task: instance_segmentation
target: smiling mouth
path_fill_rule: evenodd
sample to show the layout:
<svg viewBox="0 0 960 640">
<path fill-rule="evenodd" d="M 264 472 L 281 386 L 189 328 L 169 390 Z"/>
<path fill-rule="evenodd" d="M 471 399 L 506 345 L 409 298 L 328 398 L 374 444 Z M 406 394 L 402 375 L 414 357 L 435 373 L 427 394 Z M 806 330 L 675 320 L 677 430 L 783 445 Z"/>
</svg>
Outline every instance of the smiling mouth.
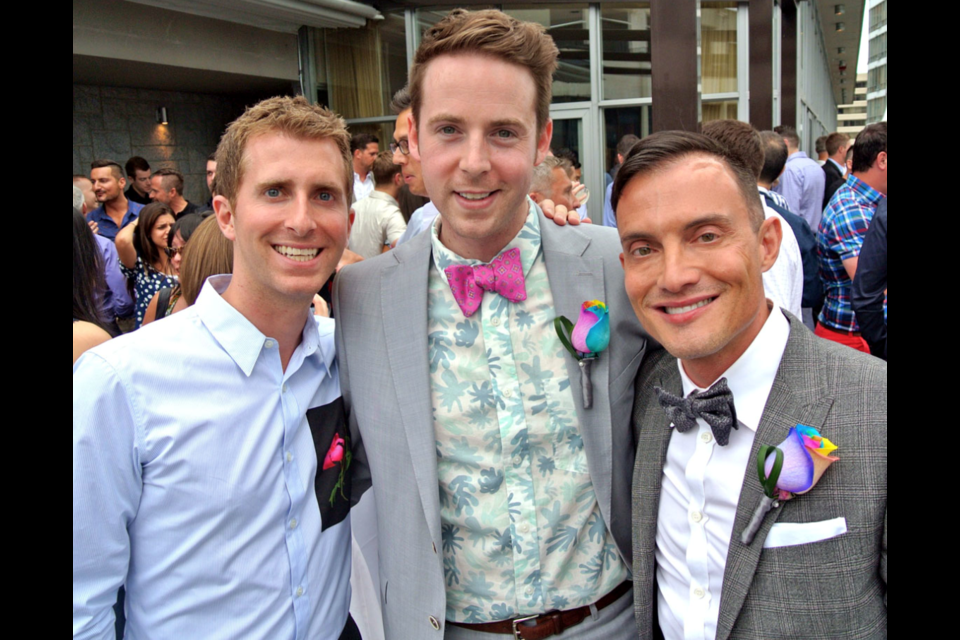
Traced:
<svg viewBox="0 0 960 640">
<path fill-rule="evenodd" d="M 454 192 L 459 196 L 467 200 L 482 200 L 490 196 L 496 192 L 490 191 L 492 192 L 478 193 Z"/>
<path fill-rule="evenodd" d="M 716 300 L 716 297 L 711 297 L 689 305 L 677 307 L 665 306 L 660 307 L 667 315 L 676 315 L 689 312 L 707 305 Z"/>
<path fill-rule="evenodd" d="M 320 248 L 298 248 L 281 245 L 273 245 L 274 250 L 283 256 L 298 262 L 307 262 L 315 258 L 320 252 Z"/>
</svg>

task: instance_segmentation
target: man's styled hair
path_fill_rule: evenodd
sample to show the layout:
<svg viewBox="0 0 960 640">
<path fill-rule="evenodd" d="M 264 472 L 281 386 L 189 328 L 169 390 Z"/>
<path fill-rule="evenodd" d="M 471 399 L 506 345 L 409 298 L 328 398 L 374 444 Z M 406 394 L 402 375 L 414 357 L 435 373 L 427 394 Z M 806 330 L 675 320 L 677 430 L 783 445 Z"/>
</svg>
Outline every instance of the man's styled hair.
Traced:
<svg viewBox="0 0 960 640">
<path fill-rule="evenodd" d="M 887 121 L 866 126 L 857 136 L 854 145 L 852 172 L 858 173 L 867 171 L 874 165 L 880 152 L 887 152 Z"/>
<path fill-rule="evenodd" d="M 371 170 L 373 174 L 374 182 L 376 186 L 383 186 L 392 184 L 394 176 L 400 173 L 402 168 L 401 165 L 394 164 L 392 159 L 393 155 L 390 151 L 385 150 L 378 153 Z"/>
<path fill-rule="evenodd" d="M 781 135 L 773 131 L 765 131 L 760 134 L 764 151 L 764 161 L 762 169 L 760 173 L 759 181 L 767 184 L 771 184 L 778 179 L 784 168 L 789 155 L 786 144 Z"/>
<path fill-rule="evenodd" d="M 108 159 L 98 159 L 91 162 L 91 170 L 99 168 L 103 168 L 107 167 L 111 168 L 114 177 L 118 180 L 123 178 L 123 168 L 115 161 Z"/>
<path fill-rule="evenodd" d="M 794 128 L 786 125 L 781 125 L 774 128 L 774 130 L 783 137 L 789 148 L 799 148 L 800 142 L 799 136 Z"/>
<path fill-rule="evenodd" d="M 346 208 L 353 194 L 353 169 L 349 135 L 344 120 L 330 111 L 318 105 L 311 105 L 303 96 L 293 97 L 275 97 L 264 100 L 249 108 L 236 120 L 228 126 L 218 146 L 216 154 L 217 172 L 214 192 L 225 197 L 234 205 L 245 170 L 244 153 L 247 142 L 253 137 L 271 132 L 282 133 L 298 139 L 315 140 L 330 139 L 335 143 L 343 161 L 343 195 Z"/>
<path fill-rule="evenodd" d="M 815 144 L 815 150 L 817 154 L 828 152 L 827 141 L 828 136 L 821 136 L 816 139 Z"/>
<path fill-rule="evenodd" d="M 393 97 L 390 106 L 391 113 L 394 115 L 398 115 L 404 111 L 411 108 L 411 97 L 408 85 L 397 91 Z"/>
<path fill-rule="evenodd" d="M 136 177 L 136 171 L 150 171 L 150 166 L 144 157 L 135 156 L 128 159 L 125 165 L 126 175 L 132 178 Z"/>
<path fill-rule="evenodd" d="M 164 191 L 168 191 L 172 189 L 176 191 L 177 195 L 183 196 L 184 179 L 182 174 L 178 171 L 168 168 L 161 168 L 154 172 L 151 177 L 161 176 L 161 186 Z"/>
<path fill-rule="evenodd" d="M 625 158 L 636 143 L 639 142 L 640 138 L 633 134 L 627 134 L 622 137 L 617 144 L 616 149 L 616 153 L 624 158 Z"/>
<path fill-rule="evenodd" d="M 475 54 L 488 56 L 528 69 L 536 86 L 536 120 L 538 132 L 542 132 L 549 118 L 549 110 L 552 93 L 552 77 L 557 66 L 558 48 L 541 24 L 521 21 L 497 10 L 467 11 L 463 9 L 456 9 L 426 31 L 416 52 L 410 71 L 409 87 L 414 118 L 418 122 L 423 99 L 423 85 L 429 63 L 441 55 Z"/>
<path fill-rule="evenodd" d="M 567 161 L 569 164 L 569 169 L 579 169 L 581 166 L 577 152 L 567 146 L 560 149 L 553 151 L 553 155 Z M 568 174 L 573 172 L 568 170 Z M 566 171 L 568 167 L 564 167 Z"/>
<path fill-rule="evenodd" d="M 848 135 L 843 133 L 835 132 L 829 135 L 825 141 L 826 147 L 826 151 L 830 157 L 834 156 L 840 149 L 847 145 L 850 139 Z"/>
<path fill-rule="evenodd" d="M 553 197 L 552 189 L 553 175 L 553 169 L 560 169 L 566 171 L 567 166 L 573 167 L 567 159 L 554 156 L 548 156 L 540 164 L 534 167 L 533 175 L 530 192 L 537 192 L 547 197 Z"/>
<path fill-rule="evenodd" d="M 358 150 L 364 151 L 369 144 L 374 143 L 379 144 L 379 139 L 375 135 L 367 133 L 358 133 L 353 136 L 350 141 L 350 148 L 351 154 Z"/>
<path fill-rule="evenodd" d="M 77 210 L 82 212 L 85 203 L 85 199 L 82 190 L 75 185 L 73 185 L 73 208 Z"/>
<path fill-rule="evenodd" d="M 726 148 L 728 153 L 734 157 L 754 174 L 755 180 L 759 178 L 764 162 L 764 153 L 761 138 L 756 129 L 748 123 L 730 119 L 709 122 L 703 126 L 703 134 L 713 139 Z"/>
<path fill-rule="evenodd" d="M 722 162 L 732 173 L 738 186 L 749 214 L 749 218 L 754 232 L 758 231 L 765 218 L 763 208 L 757 189 L 756 176 L 722 145 L 708 136 L 684 131 L 665 131 L 653 134 L 641 140 L 631 151 L 618 172 L 613 185 L 611 203 L 615 212 L 623 190 L 634 177 L 663 171 L 681 160 L 693 155 L 714 157 Z"/>
</svg>

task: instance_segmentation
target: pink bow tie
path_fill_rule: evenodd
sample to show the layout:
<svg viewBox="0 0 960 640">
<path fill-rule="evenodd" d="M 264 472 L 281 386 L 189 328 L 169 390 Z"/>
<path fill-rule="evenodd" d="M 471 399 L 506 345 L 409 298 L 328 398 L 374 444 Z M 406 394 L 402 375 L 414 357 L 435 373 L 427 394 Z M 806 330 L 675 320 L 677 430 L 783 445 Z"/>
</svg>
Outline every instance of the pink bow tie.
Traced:
<svg viewBox="0 0 960 640">
<path fill-rule="evenodd" d="M 444 270 L 453 294 L 465 317 L 471 317 L 480 307 L 484 290 L 494 292 L 513 302 L 519 302 L 527 299 L 519 248 L 513 248 L 497 256 L 490 264 L 476 266 L 456 265 L 448 267 Z"/>
</svg>

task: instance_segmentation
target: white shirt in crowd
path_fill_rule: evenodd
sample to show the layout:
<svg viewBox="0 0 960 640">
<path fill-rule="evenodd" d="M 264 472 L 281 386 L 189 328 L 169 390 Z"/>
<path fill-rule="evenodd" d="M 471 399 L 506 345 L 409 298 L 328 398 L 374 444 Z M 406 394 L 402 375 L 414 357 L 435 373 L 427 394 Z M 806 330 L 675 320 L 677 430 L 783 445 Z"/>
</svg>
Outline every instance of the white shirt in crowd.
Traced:
<svg viewBox="0 0 960 640">
<path fill-rule="evenodd" d="M 382 253 L 385 245 L 390 245 L 404 234 L 407 225 L 404 220 L 397 201 L 390 194 L 375 190 L 367 197 L 351 206 L 355 215 L 349 238 L 348 249 L 367 259 Z"/>
<path fill-rule="evenodd" d="M 725 377 L 732 393 L 740 428 L 731 432 L 727 446 L 717 445 L 710 427 L 704 420 L 697 418 L 698 429 L 671 435 L 664 467 L 657 525 L 656 548 L 659 623 L 666 640 L 709 640 L 716 635 L 725 563 L 732 535 L 735 518 L 745 470 L 754 463 L 748 460 L 758 426 L 788 339 L 790 328 L 785 316 L 774 307 L 760 332 L 748 349 L 721 377 Z M 678 360 L 684 396 L 699 388 L 691 381 Z"/>
<path fill-rule="evenodd" d="M 354 184 L 353 188 L 354 192 L 354 201 L 357 202 L 365 198 L 374 191 L 375 186 L 372 171 L 368 171 L 364 180 L 361 180 L 358 174 L 354 171 Z"/>
<path fill-rule="evenodd" d="M 776 217 L 780 219 L 782 234 L 782 239 L 778 258 L 772 267 L 767 271 L 763 273 L 763 283 L 766 295 L 776 304 L 797 317 L 802 319 L 803 269 L 802 258 L 796 237 L 790 225 L 779 213 L 767 206 L 761 195 L 765 218 Z"/>
</svg>

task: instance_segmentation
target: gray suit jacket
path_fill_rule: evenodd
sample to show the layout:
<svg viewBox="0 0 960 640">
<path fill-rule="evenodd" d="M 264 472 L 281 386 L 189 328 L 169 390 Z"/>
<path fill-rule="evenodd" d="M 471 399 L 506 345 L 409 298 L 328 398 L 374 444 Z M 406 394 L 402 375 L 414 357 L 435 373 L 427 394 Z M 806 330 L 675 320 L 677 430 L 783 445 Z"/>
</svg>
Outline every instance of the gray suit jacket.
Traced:
<svg viewBox="0 0 960 640">
<path fill-rule="evenodd" d="M 886 604 L 887 406 L 886 362 L 817 337 L 787 313 L 791 333 L 756 435 L 751 455 L 746 468 L 724 574 L 716 639 L 732 638 L 886 638 L 887 618 Z M 658 636 L 653 627 L 657 607 L 655 541 L 664 461 L 672 431 L 653 390 L 655 385 L 682 396 L 682 387 L 676 358 L 659 351 L 646 361 L 638 377 L 634 420 L 638 444 L 633 487 L 633 525 L 635 608 L 641 640 Z M 755 463 L 758 447 L 782 443 L 789 429 L 799 423 L 817 428 L 838 447 L 839 461 L 832 466 L 810 492 L 782 503 L 768 514 L 752 545 L 745 546 L 738 539 L 762 495 Z M 810 544 L 764 549 L 762 544 L 774 522 L 810 523 L 841 517 L 846 517 L 848 532 L 838 537 Z"/>
<path fill-rule="evenodd" d="M 353 492 L 363 491 L 369 475 L 374 487 L 378 516 L 381 590 L 386 636 L 392 640 L 419 640 L 439 637 L 433 626 L 434 619 L 443 628 L 446 608 L 435 437 L 432 418 L 427 339 L 427 283 L 431 260 L 430 232 L 424 232 L 391 252 L 343 269 L 336 281 L 333 304 L 337 320 L 337 346 L 343 396 L 349 417 L 357 464 Z M 560 228 L 540 216 L 543 254 L 558 314 L 576 320 L 583 300 L 602 299 L 610 308 L 611 344 L 593 366 L 594 406 L 584 411 L 579 391 L 574 396 L 591 474 L 601 512 L 629 567 L 630 563 L 630 479 L 635 449 L 630 422 L 634 382 L 647 342 L 624 291 L 619 239 L 613 230 L 590 226 Z M 579 365 L 569 354 L 566 363 L 572 391 L 579 389 Z"/>
</svg>

